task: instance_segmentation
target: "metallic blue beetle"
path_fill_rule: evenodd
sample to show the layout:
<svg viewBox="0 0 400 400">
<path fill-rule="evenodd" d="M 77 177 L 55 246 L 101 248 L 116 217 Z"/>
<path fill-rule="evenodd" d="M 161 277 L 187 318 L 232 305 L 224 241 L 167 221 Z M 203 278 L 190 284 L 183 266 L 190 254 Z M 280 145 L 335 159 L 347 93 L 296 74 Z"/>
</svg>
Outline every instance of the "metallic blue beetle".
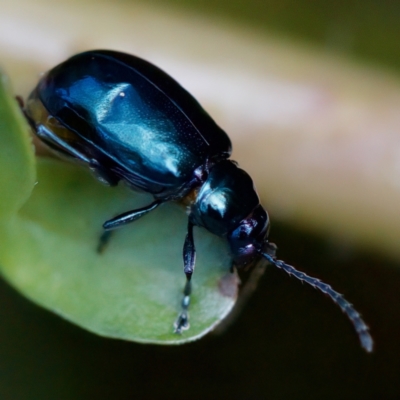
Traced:
<svg viewBox="0 0 400 400">
<path fill-rule="evenodd" d="M 180 315 L 175 323 L 175 332 L 180 333 L 189 327 L 188 310 L 190 301 L 191 279 L 195 265 L 195 248 L 193 236 L 193 226 L 200 226 L 219 236 L 227 237 L 230 247 L 234 266 L 239 269 L 258 261 L 262 256 L 277 267 L 329 295 L 345 312 L 355 327 L 363 347 L 372 352 L 373 342 L 366 325 L 356 310 L 343 297 L 328 285 L 303 273 L 275 258 L 275 246 L 268 242 L 269 220 L 267 213 L 261 205 L 252 180 L 235 162 L 228 159 L 231 153 L 231 143 L 229 138 L 189 93 L 167 74 L 152 64 L 134 56 L 114 51 L 97 50 L 79 54 L 58 65 L 43 76 L 29 98 L 24 111 L 37 136 L 57 154 L 87 165 L 101 182 L 113 186 L 122 180 L 134 189 L 153 194 L 154 201 L 147 206 L 124 213 L 104 223 L 104 229 L 108 231 L 137 220 L 166 201 L 185 199 L 189 204 L 188 228 L 183 250 L 184 271 L 187 277 Z"/>
</svg>

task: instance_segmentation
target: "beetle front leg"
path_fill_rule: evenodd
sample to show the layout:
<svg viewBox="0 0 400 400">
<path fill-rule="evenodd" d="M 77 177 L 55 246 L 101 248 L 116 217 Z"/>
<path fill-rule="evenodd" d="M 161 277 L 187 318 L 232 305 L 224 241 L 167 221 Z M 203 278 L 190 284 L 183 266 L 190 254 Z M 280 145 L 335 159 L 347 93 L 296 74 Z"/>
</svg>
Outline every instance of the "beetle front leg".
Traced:
<svg viewBox="0 0 400 400">
<path fill-rule="evenodd" d="M 182 309 L 174 325 L 175 329 L 175 333 L 181 334 L 183 330 L 187 330 L 190 326 L 189 321 L 189 317 L 188 310 L 190 303 L 190 297 L 192 289 L 191 280 L 192 275 L 194 271 L 195 265 L 196 253 L 193 236 L 193 225 L 189 220 L 188 224 L 188 228 L 183 249 L 184 271 L 186 278 L 186 282 L 183 293 L 183 297 L 181 305 Z"/>
</svg>

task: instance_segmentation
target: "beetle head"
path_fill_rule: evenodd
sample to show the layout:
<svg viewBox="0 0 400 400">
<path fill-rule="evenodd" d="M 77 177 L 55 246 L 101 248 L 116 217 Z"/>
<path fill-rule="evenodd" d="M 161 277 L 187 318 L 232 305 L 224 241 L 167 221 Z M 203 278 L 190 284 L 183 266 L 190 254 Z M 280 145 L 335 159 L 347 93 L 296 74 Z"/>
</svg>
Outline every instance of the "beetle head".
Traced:
<svg viewBox="0 0 400 400">
<path fill-rule="evenodd" d="M 259 257 L 261 251 L 267 241 L 270 226 L 268 214 L 262 206 L 258 205 L 249 216 L 242 220 L 235 229 L 232 230 L 227 236 L 233 257 L 233 262 L 237 268 L 244 268 L 248 266 Z"/>
</svg>

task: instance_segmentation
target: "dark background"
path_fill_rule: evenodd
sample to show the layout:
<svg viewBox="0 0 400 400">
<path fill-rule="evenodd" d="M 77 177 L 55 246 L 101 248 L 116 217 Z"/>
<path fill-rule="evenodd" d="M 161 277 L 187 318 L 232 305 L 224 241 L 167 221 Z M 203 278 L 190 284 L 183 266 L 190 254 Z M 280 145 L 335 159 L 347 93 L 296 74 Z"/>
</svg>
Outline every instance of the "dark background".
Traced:
<svg viewBox="0 0 400 400">
<path fill-rule="evenodd" d="M 385 254 L 371 254 L 325 237 L 320 237 L 274 222 L 274 215 L 271 239 L 280 245 L 279 257 L 312 275 L 317 276 L 329 283 L 355 305 L 370 326 L 376 345 L 374 353 L 370 356 L 361 349 L 352 327 L 339 308 L 323 295 L 272 267 L 268 268 L 258 290 L 234 325 L 222 336 L 211 335 L 196 343 L 178 347 L 151 346 L 100 338 L 78 328 L 25 300 L 4 282 L 0 282 L 0 398 L 5 400 L 173 398 L 195 399 L 200 398 L 337 399 L 400 399 L 400 282 L 399 263 L 385 258 Z M 168 0 L 172 7 L 189 8 L 198 12 L 233 21 L 275 35 L 306 42 L 366 63 L 379 64 L 395 71 L 400 71 L 400 2 L 385 0 L 354 1 L 268 0 L 264 1 L 182 0 Z"/>
</svg>

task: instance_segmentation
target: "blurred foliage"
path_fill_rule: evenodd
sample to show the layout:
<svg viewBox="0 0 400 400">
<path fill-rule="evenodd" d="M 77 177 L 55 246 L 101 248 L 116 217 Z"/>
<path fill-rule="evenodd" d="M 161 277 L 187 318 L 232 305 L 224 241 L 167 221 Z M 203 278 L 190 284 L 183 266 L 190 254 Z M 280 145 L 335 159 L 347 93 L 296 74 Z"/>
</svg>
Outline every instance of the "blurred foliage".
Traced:
<svg viewBox="0 0 400 400">
<path fill-rule="evenodd" d="M 35 182 L 35 158 L 29 130 L 28 126 L 14 98 L 10 83 L 6 75 L 5 76 L 0 69 L 0 147 L 2 151 L 2 155 L 0 161 L 1 166 L 0 171 L 0 221 L 6 220 L 20 208 L 30 196 Z"/>
<path fill-rule="evenodd" d="M 164 0 L 148 0 L 146 4 L 161 4 L 165 6 L 169 4 L 178 7 L 197 11 L 205 15 L 228 19 L 236 24 L 240 23 L 270 34 L 274 33 L 286 36 L 291 39 L 305 40 L 323 47 L 330 51 L 337 51 L 364 61 L 377 61 L 400 71 L 400 2 L 391 0 L 325 0 L 320 1 L 308 0 L 297 1 L 293 0 Z"/>
</svg>

